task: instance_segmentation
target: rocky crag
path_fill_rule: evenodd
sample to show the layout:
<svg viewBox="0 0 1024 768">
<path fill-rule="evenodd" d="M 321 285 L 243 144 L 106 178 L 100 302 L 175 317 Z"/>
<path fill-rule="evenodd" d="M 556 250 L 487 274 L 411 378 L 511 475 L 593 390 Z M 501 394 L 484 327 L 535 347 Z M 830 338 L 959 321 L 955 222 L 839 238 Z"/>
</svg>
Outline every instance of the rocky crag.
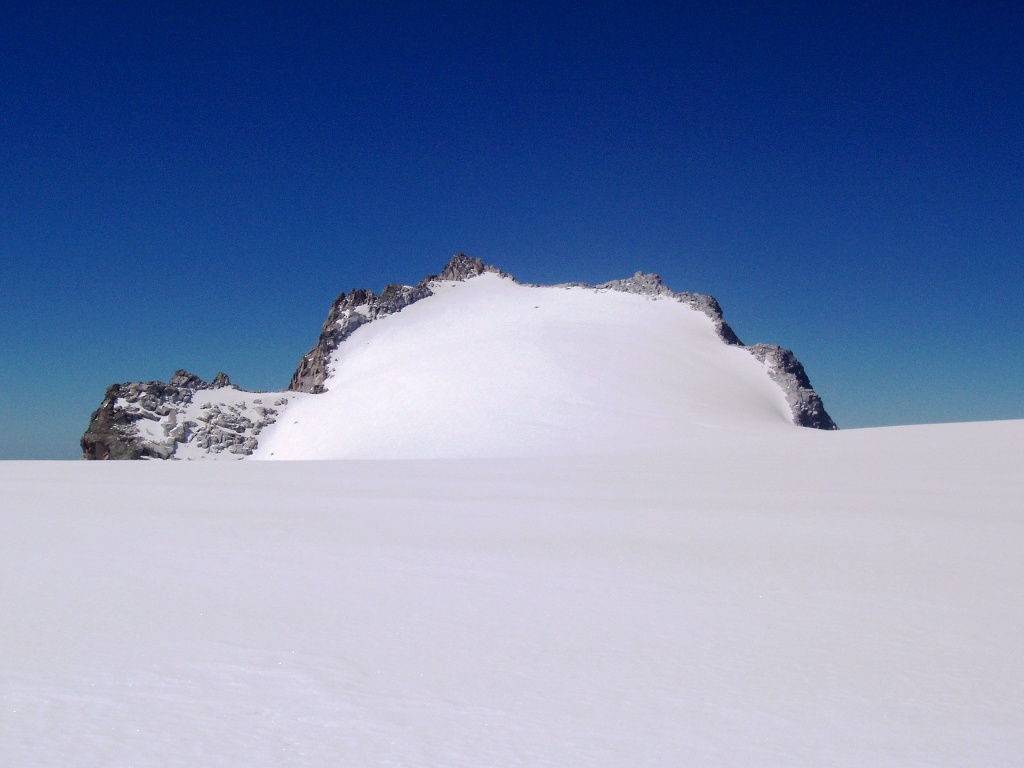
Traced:
<svg viewBox="0 0 1024 768">
<path fill-rule="evenodd" d="M 167 383 L 157 381 L 114 384 L 109 387 L 100 406 L 92 415 L 88 428 L 80 441 L 84 459 L 152 459 L 190 458 L 223 455 L 239 458 L 251 454 L 257 445 L 257 437 L 262 429 L 276 420 L 289 400 L 280 393 L 245 392 L 231 384 L 226 374 L 219 372 L 211 383 L 183 370 L 178 370 Z"/>
<path fill-rule="evenodd" d="M 453 257 L 439 275 L 428 275 L 415 286 L 387 285 L 379 296 L 366 289 L 354 289 L 337 297 L 332 304 L 316 344 L 301 359 L 288 387 L 288 391 L 303 392 L 316 394 L 324 391 L 324 383 L 328 375 L 328 364 L 334 350 L 356 330 L 366 323 L 398 312 L 413 303 L 433 295 L 430 284 L 435 281 L 463 281 L 487 272 L 509 276 L 492 266 L 486 266 L 478 259 L 472 259 L 461 253 Z"/>
<path fill-rule="evenodd" d="M 438 275 L 429 275 L 414 286 L 390 284 L 378 295 L 368 289 L 354 289 L 334 299 L 315 345 L 301 358 L 285 393 L 253 393 L 238 389 L 221 373 L 210 383 L 179 369 L 169 382 L 130 382 L 110 386 L 81 440 L 84 459 L 202 458 L 223 455 L 243 457 L 255 451 L 261 429 L 275 421 L 291 397 L 324 393 L 334 351 L 361 326 L 396 313 L 434 294 L 430 286 L 438 281 L 465 281 L 489 272 L 511 279 L 507 273 L 461 253 L 455 255 Z M 671 291 L 657 275 L 637 272 L 634 276 L 597 285 L 570 282 L 559 287 L 605 291 L 618 291 L 679 301 L 710 318 L 723 342 L 747 350 L 766 367 L 769 375 L 785 393 L 795 425 L 826 430 L 838 429 L 792 351 L 770 344 L 744 345 L 725 321 L 719 304 L 711 295 Z"/>
<path fill-rule="evenodd" d="M 827 430 L 837 430 L 837 426 L 825 410 L 822 400 L 813 388 L 803 366 L 792 351 L 773 344 L 744 345 L 732 329 L 724 320 L 722 311 L 716 299 L 709 295 L 684 292 L 674 292 L 663 285 L 658 275 L 638 272 L 630 279 L 612 281 L 596 286 L 597 290 L 606 289 L 646 295 L 673 298 L 708 316 L 714 323 L 719 335 L 725 343 L 745 349 L 766 366 L 770 377 L 778 384 L 785 394 L 790 407 L 794 423 L 799 426 Z"/>
</svg>

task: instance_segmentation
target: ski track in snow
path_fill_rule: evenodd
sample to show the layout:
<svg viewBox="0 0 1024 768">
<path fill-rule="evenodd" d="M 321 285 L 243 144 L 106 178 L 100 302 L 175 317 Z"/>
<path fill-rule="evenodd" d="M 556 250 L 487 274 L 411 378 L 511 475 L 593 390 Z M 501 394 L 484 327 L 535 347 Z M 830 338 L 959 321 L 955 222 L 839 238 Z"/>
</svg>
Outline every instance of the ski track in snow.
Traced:
<svg viewBox="0 0 1024 768">
<path fill-rule="evenodd" d="M 868 766 L 1016 766 L 1024 749 L 1024 421 L 825 432 L 797 428 L 703 431 L 699 441 L 667 450 L 514 459 L 210 463 L 0 462 L 0 606 L 0 764 L 14 766 Z"/>
</svg>

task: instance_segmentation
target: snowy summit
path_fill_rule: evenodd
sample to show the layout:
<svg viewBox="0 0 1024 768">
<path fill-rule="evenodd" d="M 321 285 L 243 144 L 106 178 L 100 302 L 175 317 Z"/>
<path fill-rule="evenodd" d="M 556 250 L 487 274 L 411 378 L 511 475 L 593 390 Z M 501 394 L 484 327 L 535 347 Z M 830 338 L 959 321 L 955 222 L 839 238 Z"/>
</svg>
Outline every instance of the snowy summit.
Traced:
<svg viewBox="0 0 1024 768">
<path fill-rule="evenodd" d="M 1024 597 L 1024 421 L 834 430 L 797 361 L 778 346 L 741 346 L 711 297 L 672 292 L 649 274 L 597 286 L 527 286 L 462 255 L 421 284 L 342 294 L 285 392 L 245 393 L 220 374 L 211 383 L 180 370 L 168 381 L 111 386 L 82 443 L 90 458 L 258 458 L 243 462 L 0 462 L 0 597 L 7 619 L 0 634 L 0 764 L 23 766 L 451 766 L 705 767 L 1018 766 L 1024 749 Z"/>
<path fill-rule="evenodd" d="M 261 459 L 446 458 L 607 454 L 623 450 L 674 450 L 713 430 L 767 430 L 797 426 L 836 429 L 793 353 L 773 345 L 744 346 L 723 319 L 718 303 L 708 295 L 674 292 L 648 273 L 599 285 L 529 286 L 478 260 L 457 253 L 439 275 L 428 276 L 415 286 L 388 285 L 379 296 L 362 288 L 339 296 L 333 304 L 316 345 L 302 358 L 286 392 L 259 393 L 239 390 L 222 373 L 210 384 L 182 370 L 168 382 L 134 382 L 111 386 L 81 441 L 84 458 L 163 458 L 252 457 Z"/>
</svg>

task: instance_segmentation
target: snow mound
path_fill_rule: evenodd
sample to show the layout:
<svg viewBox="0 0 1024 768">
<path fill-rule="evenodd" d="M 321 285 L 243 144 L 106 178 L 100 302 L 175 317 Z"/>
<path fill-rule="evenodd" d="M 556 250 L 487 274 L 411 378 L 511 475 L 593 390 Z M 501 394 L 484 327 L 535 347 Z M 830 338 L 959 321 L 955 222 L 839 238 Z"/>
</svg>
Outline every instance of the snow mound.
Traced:
<svg viewBox="0 0 1024 768">
<path fill-rule="evenodd" d="M 594 286 L 578 283 L 549 286 L 522 284 L 500 269 L 457 253 L 439 275 L 428 275 L 415 286 L 390 284 L 379 294 L 356 288 L 335 298 L 315 345 L 301 358 L 285 392 L 247 392 L 238 388 L 222 372 L 210 383 L 182 369 L 168 380 L 111 384 L 80 442 L 85 459 L 189 459 L 222 458 L 324 459 L 475 458 L 601 454 L 638 450 L 670 451 L 706 443 L 710 433 L 767 429 L 795 425 L 821 430 L 837 429 L 793 352 L 770 343 L 744 346 L 725 320 L 714 296 L 670 290 L 656 274 L 643 274 Z"/>
<path fill-rule="evenodd" d="M 431 295 L 395 313 L 358 327 L 332 355 L 322 393 L 291 404 L 287 416 L 262 432 L 255 459 L 446 458 L 608 454 L 626 450 L 670 450 L 704 441 L 708 432 L 791 428 L 793 417 L 784 392 L 772 378 L 770 364 L 758 360 L 743 347 L 725 344 L 712 317 L 670 297 L 579 286 L 527 286 L 499 273 L 484 273 L 467 280 L 430 282 Z"/>
</svg>

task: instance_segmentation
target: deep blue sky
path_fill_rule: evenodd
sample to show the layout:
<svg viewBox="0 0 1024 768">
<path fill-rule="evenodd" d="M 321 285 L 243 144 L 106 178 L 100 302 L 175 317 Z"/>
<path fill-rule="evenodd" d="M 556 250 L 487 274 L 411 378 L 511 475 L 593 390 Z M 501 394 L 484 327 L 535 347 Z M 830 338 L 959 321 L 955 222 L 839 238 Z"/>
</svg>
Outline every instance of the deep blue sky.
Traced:
<svg viewBox="0 0 1024 768">
<path fill-rule="evenodd" d="M 659 272 L 671 288 L 712 293 L 744 342 L 773 341 L 795 349 L 840 427 L 1024 417 L 1024 5 L 1016 4 L 708 3 L 696 5 L 415 3 L 332 4 L 36 2 L 4 5 L 0 17 L 0 458 L 76 458 L 78 439 L 108 383 L 162 378 L 182 366 L 210 379 L 221 368 L 247 388 L 283 388 L 302 353 L 313 343 L 331 300 L 340 290 L 416 281 L 462 250 L 532 282 L 604 281 L 641 270 Z"/>
</svg>

